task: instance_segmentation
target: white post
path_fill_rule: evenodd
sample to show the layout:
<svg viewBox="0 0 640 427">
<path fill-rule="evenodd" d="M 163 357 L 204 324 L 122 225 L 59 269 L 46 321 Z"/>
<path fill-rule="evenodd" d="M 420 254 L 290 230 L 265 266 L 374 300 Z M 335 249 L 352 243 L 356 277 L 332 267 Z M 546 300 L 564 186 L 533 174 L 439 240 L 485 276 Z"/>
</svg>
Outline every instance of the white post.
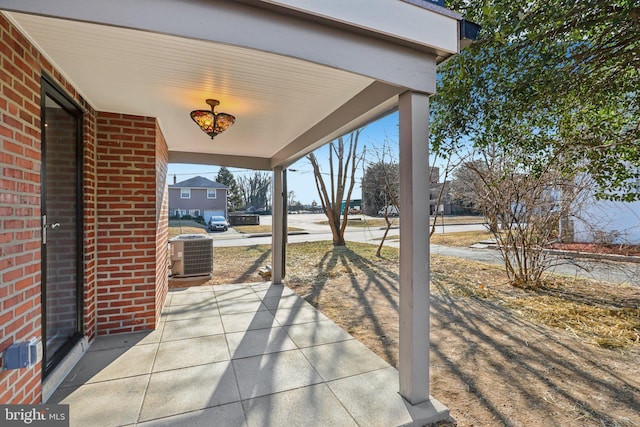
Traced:
<svg viewBox="0 0 640 427">
<path fill-rule="evenodd" d="M 283 194 L 283 167 L 277 167 L 273 169 L 273 186 L 272 209 L 272 284 L 281 284 L 283 276 L 283 247 L 284 243 L 283 224 L 283 215 L 285 215 L 284 209 L 283 198 L 287 196 Z"/>
<path fill-rule="evenodd" d="M 428 95 L 414 92 L 404 92 L 399 98 L 400 178 L 400 267 L 399 350 L 399 366 L 400 394 L 413 405 L 429 400 L 429 311 L 430 307 L 429 282 L 430 278 L 429 259 L 429 205 L 428 128 L 429 100 Z"/>
</svg>

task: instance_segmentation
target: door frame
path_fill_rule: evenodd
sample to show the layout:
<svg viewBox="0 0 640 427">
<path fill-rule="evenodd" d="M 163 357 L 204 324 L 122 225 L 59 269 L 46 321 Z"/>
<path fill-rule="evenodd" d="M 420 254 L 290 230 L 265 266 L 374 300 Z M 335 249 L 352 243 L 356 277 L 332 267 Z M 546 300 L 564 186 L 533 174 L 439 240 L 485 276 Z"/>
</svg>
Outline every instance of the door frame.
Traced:
<svg viewBox="0 0 640 427">
<path fill-rule="evenodd" d="M 41 238 L 41 320 L 43 353 L 42 378 L 46 378 L 84 335 L 84 292 L 84 232 L 84 213 L 83 192 L 84 162 L 83 147 L 84 109 L 50 76 L 43 71 L 41 79 L 40 117 L 41 121 L 41 167 L 40 171 L 41 181 L 41 231 L 44 232 L 44 223 L 42 215 L 47 213 L 46 197 L 47 193 L 46 156 L 46 97 L 53 99 L 66 111 L 76 119 L 76 216 L 75 220 L 76 228 L 76 286 L 77 328 L 76 332 L 51 360 L 46 360 L 47 296 L 47 248 Z"/>
</svg>

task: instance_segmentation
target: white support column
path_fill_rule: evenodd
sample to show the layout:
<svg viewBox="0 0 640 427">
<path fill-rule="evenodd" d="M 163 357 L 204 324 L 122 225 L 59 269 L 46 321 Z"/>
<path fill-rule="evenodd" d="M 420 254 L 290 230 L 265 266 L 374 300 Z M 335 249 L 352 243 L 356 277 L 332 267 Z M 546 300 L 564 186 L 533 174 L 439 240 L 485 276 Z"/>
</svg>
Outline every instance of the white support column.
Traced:
<svg viewBox="0 0 640 427">
<path fill-rule="evenodd" d="M 399 97 L 400 179 L 400 286 L 399 331 L 399 366 L 400 394 L 413 405 L 429 400 L 429 282 L 430 278 L 429 259 L 429 198 L 428 133 L 429 95 L 412 92 L 405 92 Z"/>
<path fill-rule="evenodd" d="M 283 167 L 275 167 L 273 170 L 273 186 L 272 209 L 272 284 L 281 284 L 283 276 L 283 248 L 284 244 L 283 223 L 284 208 L 283 179 Z"/>
</svg>

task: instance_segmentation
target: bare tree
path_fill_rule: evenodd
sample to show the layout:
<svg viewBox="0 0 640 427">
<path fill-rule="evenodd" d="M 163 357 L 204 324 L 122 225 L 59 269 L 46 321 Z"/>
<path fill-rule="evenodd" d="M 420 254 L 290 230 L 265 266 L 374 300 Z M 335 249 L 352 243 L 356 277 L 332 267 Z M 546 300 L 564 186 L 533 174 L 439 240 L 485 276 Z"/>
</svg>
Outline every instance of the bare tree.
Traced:
<svg viewBox="0 0 640 427">
<path fill-rule="evenodd" d="M 345 151 L 345 143 L 343 137 L 338 138 L 337 142 L 329 143 L 329 188 L 327 188 L 319 163 L 314 153 L 310 153 L 307 157 L 313 168 L 315 182 L 323 210 L 328 219 L 332 233 L 334 246 L 345 246 L 344 233 L 347 224 L 348 208 L 341 214 L 342 201 L 345 200 L 347 208 L 349 206 L 353 189 L 355 185 L 355 175 L 358 165 L 362 158 L 358 158 L 357 151 L 357 146 L 361 128 L 349 134 L 349 141 Z"/>
<path fill-rule="evenodd" d="M 263 209 L 268 206 L 271 183 L 271 175 L 267 172 L 254 171 L 253 175 L 246 176 L 242 176 L 237 179 L 238 185 L 242 192 L 242 197 L 246 208 L 251 207 L 258 209 Z"/>
<path fill-rule="evenodd" d="M 400 178 L 399 173 L 400 169 L 397 159 L 398 147 L 393 145 L 387 137 L 384 144 L 375 151 L 377 160 L 368 167 L 363 176 L 362 185 L 364 202 L 367 206 L 367 213 L 371 215 L 381 211 L 386 224 L 386 228 L 379 245 L 376 255 L 381 257 L 381 250 L 393 223 L 389 217 L 392 211 L 395 217 L 400 213 L 399 183 Z M 436 207 L 432 220 L 430 236 L 435 233 L 438 213 L 437 207 L 440 206 L 445 196 L 447 178 L 457 164 L 450 155 L 442 172 L 443 182 L 438 188 L 434 184 L 439 182 L 440 167 L 429 167 L 429 179 L 431 204 Z"/>
<path fill-rule="evenodd" d="M 399 165 L 397 161 L 397 147 L 393 149 L 387 137 L 384 143 L 381 147 L 374 150 L 377 158 L 376 162 L 369 165 L 364 174 L 362 180 L 363 199 L 367 206 L 367 213 L 372 214 L 381 212 L 386 224 L 385 230 L 377 249 L 376 256 L 380 257 L 382 248 L 393 223 L 390 217 L 391 215 L 398 216 L 400 207 L 399 192 Z"/>
<path fill-rule="evenodd" d="M 562 159 L 558 157 L 555 161 L 547 163 L 544 167 L 527 168 L 527 166 L 515 161 L 503 151 L 494 149 L 489 151 L 483 151 L 475 159 L 464 164 L 465 174 L 458 173 L 458 177 L 466 175 L 471 182 L 467 182 L 468 195 L 489 220 L 489 227 L 496 239 L 504 261 L 507 274 L 512 285 L 523 288 L 536 288 L 542 284 L 543 274 L 555 264 L 557 259 L 542 249 L 559 237 L 561 221 L 566 218 L 585 195 L 586 186 L 583 180 L 562 163 Z"/>
</svg>

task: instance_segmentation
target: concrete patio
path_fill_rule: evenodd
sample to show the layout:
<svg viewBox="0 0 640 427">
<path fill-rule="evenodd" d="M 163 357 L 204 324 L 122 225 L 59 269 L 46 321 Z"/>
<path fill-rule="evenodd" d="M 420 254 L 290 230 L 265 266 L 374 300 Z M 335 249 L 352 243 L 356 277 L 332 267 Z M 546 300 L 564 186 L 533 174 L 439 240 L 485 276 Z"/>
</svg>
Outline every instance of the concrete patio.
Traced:
<svg viewBox="0 0 640 427">
<path fill-rule="evenodd" d="M 155 331 L 98 337 L 48 402 L 70 404 L 71 426 L 168 425 L 191 426 L 382 426 L 421 425 L 448 418 L 448 410 L 435 400 L 413 407 L 398 394 L 399 384 L 397 371 L 286 287 L 267 283 L 196 287 L 170 290 L 159 327 Z"/>
</svg>

